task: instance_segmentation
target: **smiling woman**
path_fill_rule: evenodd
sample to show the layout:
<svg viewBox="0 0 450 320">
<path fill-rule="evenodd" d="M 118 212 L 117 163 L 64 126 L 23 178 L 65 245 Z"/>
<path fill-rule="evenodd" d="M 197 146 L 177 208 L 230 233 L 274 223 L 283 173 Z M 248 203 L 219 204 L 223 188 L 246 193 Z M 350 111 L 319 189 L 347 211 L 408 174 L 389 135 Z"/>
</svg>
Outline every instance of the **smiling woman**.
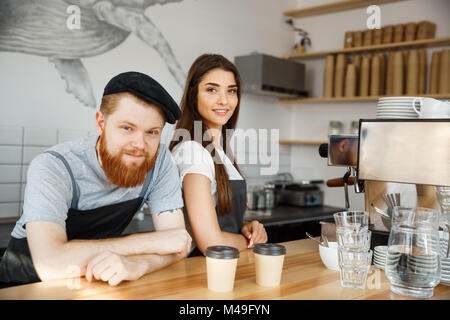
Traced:
<svg viewBox="0 0 450 320">
<path fill-rule="evenodd" d="M 207 73 L 199 84 L 198 101 L 198 111 L 203 118 L 205 123 L 209 129 L 216 129 L 220 133 L 222 125 L 225 125 L 232 116 L 238 103 L 238 87 L 236 83 L 235 77 L 232 72 L 226 72 L 221 69 L 214 69 Z M 220 83 L 211 82 L 213 81 L 216 81 Z"/>
<path fill-rule="evenodd" d="M 223 56 L 214 54 L 206 54 L 199 57 L 190 68 L 184 93 L 181 103 L 182 117 L 177 123 L 176 129 L 184 129 L 191 133 L 179 141 L 172 141 L 170 146 L 181 177 L 184 196 L 188 227 L 195 241 L 190 256 L 200 255 L 204 253 L 207 247 L 214 245 L 227 245 L 243 250 L 256 244 L 267 241 L 267 234 L 262 224 L 255 220 L 249 223 L 243 223 L 243 217 L 246 207 L 246 183 L 234 159 L 230 145 L 231 136 L 229 132 L 235 129 L 239 115 L 241 91 L 241 80 L 237 68 Z M 199 126 L 201 130 L 201 137 L 194 133 Z"/>
</svg>

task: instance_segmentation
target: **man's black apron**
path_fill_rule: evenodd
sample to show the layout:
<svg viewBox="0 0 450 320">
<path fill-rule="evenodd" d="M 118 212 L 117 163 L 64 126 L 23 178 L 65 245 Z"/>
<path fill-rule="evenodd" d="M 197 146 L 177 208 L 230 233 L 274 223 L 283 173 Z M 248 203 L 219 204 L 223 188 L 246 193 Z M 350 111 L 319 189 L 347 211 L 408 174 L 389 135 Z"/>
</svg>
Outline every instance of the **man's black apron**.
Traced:
<svg viewBox="0 0 450 320">
<path fill-rule="evenodd" d="M 130 222 L 133 217 L 140 209 L 144 202 L 144 197 L 153 173 L 153 169 L 148 173 L 141 192 L 138 198 L 89 210 L 78 210 L 79 189 L 75 182 L 73 174 L 67 161 L 60 154 L 53 151 L 47 151 L 62 161 L 70 174 L 72 182 L 73 196 L 70 209 L 67 214 L 66 225 L 66 232 L 68 241 L 75 239 L 101 239 L 119 237 Z M 26 238 L 18 239 L 11 237 L 0 264 L 0 288 L 10 286 L 40 281 L 33 264 Z"/>
<path fill-rule="evenodd" d="M 226 232 L 237 234 L 241 234 L 241 230 L 243 222 L 243 219 L 246 208 L 246 184 L 245 180 L 230 180 L 232 195 L 232 208 L 231 212 L 221 217 L 217 212 L 218 221 L 221 231 Z M 189 255 L 189 257 L 199 256 L 203 255 L 199 249 L 196 247 Z"/>
</svg>

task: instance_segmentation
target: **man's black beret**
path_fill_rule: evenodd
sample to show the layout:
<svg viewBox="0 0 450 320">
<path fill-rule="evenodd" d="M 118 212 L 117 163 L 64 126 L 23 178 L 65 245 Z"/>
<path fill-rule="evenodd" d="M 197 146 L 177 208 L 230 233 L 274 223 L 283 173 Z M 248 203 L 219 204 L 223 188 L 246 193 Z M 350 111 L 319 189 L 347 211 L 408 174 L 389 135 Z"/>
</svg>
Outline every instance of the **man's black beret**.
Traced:
<svg viewBox="0 0 450 320">
<path fill-rule="evenodd" d="M 149 76 L 138 72 L 131 71 L 129 72 L 122 73 L 114 77 L 109 81 L 104 90 L 103 96 L 123 92 L 129 92 L 148 102 L 156 105 L 161 108 L 166 116 L 168 123 L 174 124 L 176 120 L 180 119 L 182 114 L 178 105 L 169 94 L 159 83 Z"/>
</svg>

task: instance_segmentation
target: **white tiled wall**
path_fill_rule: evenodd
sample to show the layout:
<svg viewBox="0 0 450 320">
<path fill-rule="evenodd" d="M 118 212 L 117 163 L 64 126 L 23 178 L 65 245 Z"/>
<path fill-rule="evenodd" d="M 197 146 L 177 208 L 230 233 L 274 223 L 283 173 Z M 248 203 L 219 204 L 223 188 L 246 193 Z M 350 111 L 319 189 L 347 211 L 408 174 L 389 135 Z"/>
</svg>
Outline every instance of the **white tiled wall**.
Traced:
<svg viewBox="0 0 450 320">
<path fill-rule="evenodd" d="M 52 128 L 52 129 L 33 127 L 24 127 L 0 126 L 0 218 L 19 218 L 23 202 L 23 197 L 26 181 L 26 175 L 29 164 L 33 158 L 48 148 L 56 144 L 93 134 L 91 132 L 84 130 Z"/>
</svg>

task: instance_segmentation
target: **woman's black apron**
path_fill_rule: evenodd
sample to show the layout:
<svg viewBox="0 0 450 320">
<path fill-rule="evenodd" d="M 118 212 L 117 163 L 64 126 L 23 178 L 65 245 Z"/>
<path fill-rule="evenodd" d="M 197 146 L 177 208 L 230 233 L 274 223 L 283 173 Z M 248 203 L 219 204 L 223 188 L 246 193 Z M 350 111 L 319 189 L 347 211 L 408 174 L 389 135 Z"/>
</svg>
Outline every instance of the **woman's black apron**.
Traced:
<svg viewBox="0 0 450 320">
<path fill-rule="evenodd" d="M 133 217 L 140 209 L 144 202 L 144 197 L 153 173 L 153 169 L 148 173 L 141 192 L 138 198 L 89 210 L 78 210 L 79 190 L 69 165 L 65 158 L 58 153 L 51 151 L 46 151 L 62 161 L 70 174 L 72 182 L 73 196 L 70 209 L 67 214 L 66 225 L 67 238 L 69 241 L 75 239 L 101 239 L 119 237 L 130 222 Z M 26 238 L 18 239 L 11 237 L 0 264 L 0 288 L 5 287 L 40 281 L 33 264 L 31 256 Z"/>
<path fill-rule="evenodd" d="M 245 180 L 229 180 L 231 185 L 232 197 L 232 208 L 231 212 L 223 216 L 217 215 L 218 221 L 221 231 L 226 232 L 237 234 L 241 234 L 241 230 L 243 222 L 243 218 L 245 213 L 246 207 L 246 184 Z M 200 256 L 203 255 L 199 249 L 197 247 L 190 253 L 188 257 Z"/>
</svg>

